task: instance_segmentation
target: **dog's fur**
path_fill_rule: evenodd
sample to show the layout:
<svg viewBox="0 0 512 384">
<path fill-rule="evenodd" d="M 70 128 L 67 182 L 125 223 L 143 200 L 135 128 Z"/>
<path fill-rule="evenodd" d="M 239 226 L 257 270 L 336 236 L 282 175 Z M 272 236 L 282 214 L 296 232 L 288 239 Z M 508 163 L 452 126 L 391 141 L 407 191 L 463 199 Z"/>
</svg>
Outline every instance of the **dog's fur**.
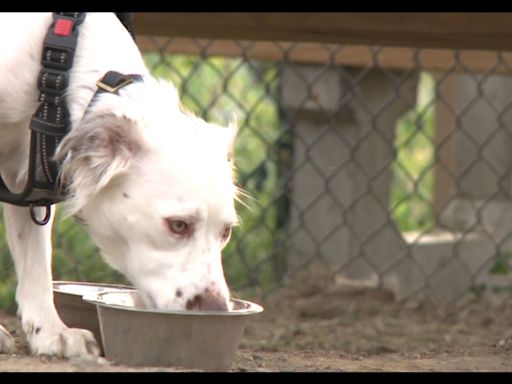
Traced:
<svg viewBox="0 0 512 384">
<path fill-rule="evenodd" d="M 68 187 L 67 212 L 85 226 L 109 264 L 127 276 L 139 290 L 146 306 L 170 309 L 228 309 L 229 293 L 222 269 L 221 252 L 237 219 L 234 206 L 237 191 L 232 179 L 231 150 L 236 128 L 211 125 L 183 110 L 173 86 L 152 77 L 130 35 L 112 13 L 90 13 L 80 27 L 80 35 L 67 93 L 72 129 L 57 149 L 57 157 L 64 160 L 60 178 Z M 98 355 L 97 345 L 90 331 L 67 328 L 59 318 L 53 305 L 51 265 L 51 223 L 40 227 L 30 220 L 28 208 L 4 204 L 4 213 L 8 240 L 18 279 L 16 298 L 23 328 L 32 352 L 67 357 L 85 357 Z M 28 157 L 29 121 L 38 106 L 37 80 L 43 39 L 51 21 L 51 14 L 10 14 L 0 14 L 0 141 L 0 173 L 10 190 L 19 192 L 25 186 Z M 95 82 L 109 70 L 141 74 L 145 80 L 122 88 L 119 95 L 105 93 L 84 113 L 96 89 Z M 0 351 L 9 352 L 14 347 L 11 336 L 0 325 Z"/>
</svg>

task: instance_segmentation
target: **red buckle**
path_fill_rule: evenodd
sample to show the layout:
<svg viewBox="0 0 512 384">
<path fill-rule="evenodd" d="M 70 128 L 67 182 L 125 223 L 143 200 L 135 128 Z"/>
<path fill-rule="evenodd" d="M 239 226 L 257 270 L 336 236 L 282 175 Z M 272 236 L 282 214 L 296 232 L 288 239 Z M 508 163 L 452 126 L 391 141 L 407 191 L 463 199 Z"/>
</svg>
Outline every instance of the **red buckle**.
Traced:
<svg viewBox="0 0 512 384">
<path fill-rule="evenodd" d="M 55 24 L 54 29 L 53 31 L 55 35 L 66 36 L 68 36 L 71 32 L 73 27 L 73 23 L 71 20 L 65 19 L 58 19 Z"/>
</svg>

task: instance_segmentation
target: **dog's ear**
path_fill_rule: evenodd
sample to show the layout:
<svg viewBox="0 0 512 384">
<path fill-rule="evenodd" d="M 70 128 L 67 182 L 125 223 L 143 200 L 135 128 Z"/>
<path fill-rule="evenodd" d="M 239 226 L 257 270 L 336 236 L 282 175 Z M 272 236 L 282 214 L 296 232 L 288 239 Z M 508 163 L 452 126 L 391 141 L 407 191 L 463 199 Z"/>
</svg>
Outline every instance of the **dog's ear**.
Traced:
<svg viewBox="0 0 512 384">
<path fill-rule="evenodd" d="M 113 114 L 106 113 L 92 116 L 86 119 L 73 130 L 67 134 L 57 149 L 54 159 L 63 161 L 60 177 L 61 184 L 68 188 L 68 194 L 71 199 L 75 199 L 72 204 L 76 210 L 80 209 L 85 201 L 104 187 L 117 175 L 128 169 L 137 153 L 142 149 L 143 141 L 143 136 L 137 122 L 125 116 L 117 116 Z"/>
</svg>

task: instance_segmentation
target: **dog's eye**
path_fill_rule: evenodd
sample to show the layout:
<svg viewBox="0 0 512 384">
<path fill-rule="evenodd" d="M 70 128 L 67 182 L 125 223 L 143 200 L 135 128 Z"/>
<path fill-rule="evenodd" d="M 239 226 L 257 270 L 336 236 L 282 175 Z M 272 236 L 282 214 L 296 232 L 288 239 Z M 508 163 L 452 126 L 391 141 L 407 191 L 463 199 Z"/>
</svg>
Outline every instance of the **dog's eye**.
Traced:
<svg viewBox="0 0 512 384">
<path fill-rule="evenodd" d="M 188 235 L 190 234 L 192 230 L 192 226 L 190 224 L 183 220 L 166 218 L 165 221 L 166 225 L 172 233 L 182 236 Z"/>
<path fill-rule="evenodd" d="M 223 230 L 222 234 L 221 235 L 221 241 L 224 243 L 228 241 L 230 237 L 231 233 L 231 226 L 227 225 L 226 225 Z"/>
</svg>

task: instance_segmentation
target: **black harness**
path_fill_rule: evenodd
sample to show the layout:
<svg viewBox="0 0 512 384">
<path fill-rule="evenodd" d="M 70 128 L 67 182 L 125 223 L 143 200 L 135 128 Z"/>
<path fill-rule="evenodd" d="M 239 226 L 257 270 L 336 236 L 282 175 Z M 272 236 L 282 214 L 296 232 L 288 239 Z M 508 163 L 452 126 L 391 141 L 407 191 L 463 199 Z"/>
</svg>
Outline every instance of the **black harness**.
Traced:
<svg viewBox="0 0 512 384">
<path fill-rule="evenodd" d="M 59 12 L 53 14 L 53 21 L 49 28 L 43 43 L 41 62 L 42 66 L 38 78 L 39 99 L 40 105 L 31 119 L 30 128 L 31 132 L 27 182 L 22 192 L 16 193 L 10 192 L 0 176 L 0 200 L 11 204 L 30 207 L 30 214 L 35 223 L 43 225 L 49 221 L 51 205 L 66 199 L 64 188 L 59 188 L 58 177 L 61 164 L 53 159 L 55 151 L 62 139 L 70 130 L 70 117 L 65 98 L 65 94 L 69 80 L 69 72 L 72 66 L 78 38 L 79 28 L 85 18 L 85 13 L 73 12 Z M 106 92 L 115 93 L 122 87 L 134 81 L 141 81 L 142 77 L 138 75 L 124 75 L 118 72 L 110 71 L 96 83 L 98 89 L 90 102 L 100 93 Z M 132 14 L 116 14 L 135 40 L 135 35 L 131 24 Z M 46 207 L 46 213 L 43 219 L 38 218 L 35 213 L 35 207 Z"/>
</svg>

